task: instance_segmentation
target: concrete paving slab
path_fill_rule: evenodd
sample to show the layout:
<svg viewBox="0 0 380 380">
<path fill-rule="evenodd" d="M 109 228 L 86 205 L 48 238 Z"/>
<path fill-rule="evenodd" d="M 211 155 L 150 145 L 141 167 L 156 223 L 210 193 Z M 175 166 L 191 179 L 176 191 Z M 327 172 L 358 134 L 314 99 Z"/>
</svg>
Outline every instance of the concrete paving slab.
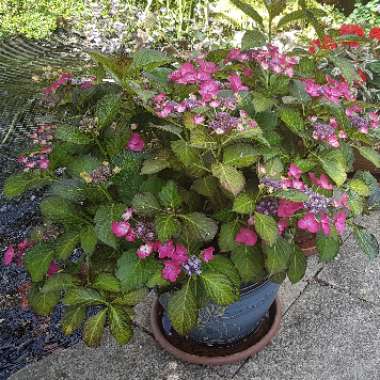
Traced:
<svg viewBox="0 0 380 380">
<path fill-rule="evenodd" d="M 40 361 L 21 370 L 9 378 L 13 380 L 120 380 L 223 380 L 212 368 L 185 364 L 176 360 L 160 348 L 151 336 L 136 328 L 133 340 L 128 346 L 119 347 L 110 335 L 106 336 L 101 347 L 92 349 L 80 344 L 74 347 L 55 353 Z"/>
<path fill-rule="evenodd" d="M 370 260 L 365 256 L 357 245 L 353 236 L 351 236 L 342 246 L 340 254 L 335 261 L 326 265 L 322 271 L 318 274 L 318 279 L 328 283 L 354 296 L 380 305 L 380 256 L 372 260 Z"/>
<path fill-rule="evenodd" d="M 303 294 L 292 306 L 285 317 L 279 336 L 274 339 L 273 345 L 248 361 L 239 371 L 234 379 L 239 380 L 360 380 L 378 380 L 380 376 L 380 307 L 354 298 L 330 287 L 313 284 L 308 286 Z"/>
</svg>

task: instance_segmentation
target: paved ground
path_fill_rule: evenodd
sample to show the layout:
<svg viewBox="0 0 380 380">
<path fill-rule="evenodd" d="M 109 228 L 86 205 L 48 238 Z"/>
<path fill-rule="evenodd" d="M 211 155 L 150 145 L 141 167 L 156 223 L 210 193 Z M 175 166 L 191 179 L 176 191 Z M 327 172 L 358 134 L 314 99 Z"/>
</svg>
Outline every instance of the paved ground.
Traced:
<svg viewBox="0 0 380 380">
<path fill-rule="evenodd" d="M 11 378 L 21 380 L 54 380 L 65 379 L 98 380 L 116 380 L 120 379 L 137 380 L 219 380 L 227 379 L 250 380 L 380 380 L 380 257 L 370 263 L 358 249 L 352 237 L 348 235 L 339 256 L 334 262 L 322 267 L 316 257 L 309 258 L 309 267 L 306 279 L 295 287 L 285 283 L 280 291 L 284 306 L 284 315 L 282 329 L 272 345 L 255 357 L 238 364 L 221 367 L 209 368 L 181 363 L 160 349 L 152 338 L 148 321 L 151 300 L 140 306 L 136 322 L 138 326 L 132 344 L 126 347 L 118 347 L 110 337 L 106 338 L 102 346 L 94 350 L 81 345 L 53 354 L 45 359 L 18 372 Z M 362 220 L 362 224 L 367 226 L 380 238 L 380 212 L 369 218 Z"/>
</svg>

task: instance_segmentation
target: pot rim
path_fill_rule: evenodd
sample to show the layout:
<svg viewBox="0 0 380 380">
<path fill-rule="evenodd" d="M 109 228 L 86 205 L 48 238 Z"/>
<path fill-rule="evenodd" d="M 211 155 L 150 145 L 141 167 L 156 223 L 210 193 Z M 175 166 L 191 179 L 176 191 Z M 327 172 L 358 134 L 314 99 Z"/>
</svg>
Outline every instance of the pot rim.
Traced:
<svg viewBox="0 0 380 380">
<path fill-rule="evenodd" d="M 258 342 L 242 351 L 232 354 L 224 356 L 217 356 L 213 357 L 196 355 L 185 352 L 179 349 L 169 342 L 161 329 L 158 316 L 161 306 L 157 298 L 153 305 L 151 313 L 151 323 L 153 335 L 160 346 L 177 358 L 183 361 L 194 364 L 215 366 L 235 363 L 248 358 L 263 350 L 267 345 L 271 343 L 272 339 L 278 332 L 280 328 L 282 316 L 281 307 L 281 303 L 278 297 L 277 297 L 274 303 L 275 307 L 275 314 L 273 322 L 269 330 Z"/>
</svg>

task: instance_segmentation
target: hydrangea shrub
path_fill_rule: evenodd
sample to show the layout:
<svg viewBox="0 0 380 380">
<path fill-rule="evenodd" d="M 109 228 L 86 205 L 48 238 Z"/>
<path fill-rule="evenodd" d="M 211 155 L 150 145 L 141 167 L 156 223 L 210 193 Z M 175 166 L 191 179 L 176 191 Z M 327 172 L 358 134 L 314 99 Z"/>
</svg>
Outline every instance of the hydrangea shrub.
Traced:
<svg viewBox="0 0 380 380">
<path fill-rule="evenodd" d="M 209 302 L 226 306 L 238 300 L 241 286 L 267 280 L 281 282 L 287 277 L 293 284 L 302 279 L 307 265 L 299 237 L 309 236 L 315 239 L 320 262 L 335 259 L 347 228 L 352 228 L 359 246 L 370 259 L 378 255 L 379 246 L 375 237 L 353 219 L 368 212 L 380 203 L 380 190 L 376 179 L 368 172 L 352 173 L 355 150 L 380 168 L 380 155 L 373 148 L 379 123 L 378 108 L 357 99 L 356 68 L 349 62 L 345 62 L 345 75 L 333 79 L 318 63 L 318 56 L 305 52 L 283 52 L 271 43 L 271 33 L 265 33 L 267 26 L 261 25 L 260 39 L 246 36 L 243 49 L 220 50 L 197 54 L 187 61 L 153 50 L 143 49 L 128 57 L 115 58 L 97 53 L 91 54 L 100 67 L 97 78 L 80 78 L 64 75 L 43 92 L 49 104 L 54 100 L 61 121 L 54 127 L 45 127 L 35 132 L 36 147 L 19 159 L 24 169 L 6 181 L 5 194 L 15 197 L 28 188 L 46 186 L 47 194 L 40 207 L 46 224 L 36 229 L 27 248 L 9 247 L 4 260 L 11 262 L 19 249 L 33 282 L 29 303 L 39 312 L 46 314 L 61 300 L 67 309 L 61 325 L 68 334 L 83 326 L 86 344 L 99 345 L 106 321 L 119 344 L 126 344 L 132 336 L 133 306 L 143 300 L 151 288 L 170 293 L 168 311 L 173 328 L 184 336 L 197 324 L 198 310 Z M 266 2 L 270 13 L 269 30 L 280 10 L 279 4 Z M 325 57 L 338 68 L 341 64 L 334 49 Z M 248 5 L 246 11 L 259 21 L 257 13 Z M 86 319 L 86 310 L 89 306 L 96 312 Z"/>
</svg>

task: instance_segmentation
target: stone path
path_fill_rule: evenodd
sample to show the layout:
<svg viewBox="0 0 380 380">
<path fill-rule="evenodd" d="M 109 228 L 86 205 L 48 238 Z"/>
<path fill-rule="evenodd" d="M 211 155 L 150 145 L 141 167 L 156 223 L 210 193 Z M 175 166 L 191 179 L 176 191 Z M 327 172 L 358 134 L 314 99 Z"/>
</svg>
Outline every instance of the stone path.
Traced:
<svg viewBox="0 0 380 380">
<path fill-rule="evenodd" d="M 65 379 L 98 380 L 116 380 L 120 379 L 137 380 L 275 380 L 380 380 L 380 257 L 370 262 L 358 249 L 352 236 L 347 236 L 339 256 L 334 262 L 322 267 L 316 257 L 309 258 L 309 267 L 305 280 L 296 286 L 285 283 L 282 287 L 281 293 L 284 314 L 282 328 L 272 345 L 255 357 L 239 364 L 210 368 L 181 363 L 159 348 L 151 336 L 149 321 L 149 312 L 153 296 L 137 310 L 136 329 L 132 343 L 126 347 L 118 347 L 111 337 L 107 337 L 99 349 L 90 349 L 81 344 L 70 349 L 55 353 L 43 360 L 23 369 L 10 378 L 14 380 L 56 380 Z M 367 225 L 380 240 L 380 212 L 360 222 Z"/>
</svg>

